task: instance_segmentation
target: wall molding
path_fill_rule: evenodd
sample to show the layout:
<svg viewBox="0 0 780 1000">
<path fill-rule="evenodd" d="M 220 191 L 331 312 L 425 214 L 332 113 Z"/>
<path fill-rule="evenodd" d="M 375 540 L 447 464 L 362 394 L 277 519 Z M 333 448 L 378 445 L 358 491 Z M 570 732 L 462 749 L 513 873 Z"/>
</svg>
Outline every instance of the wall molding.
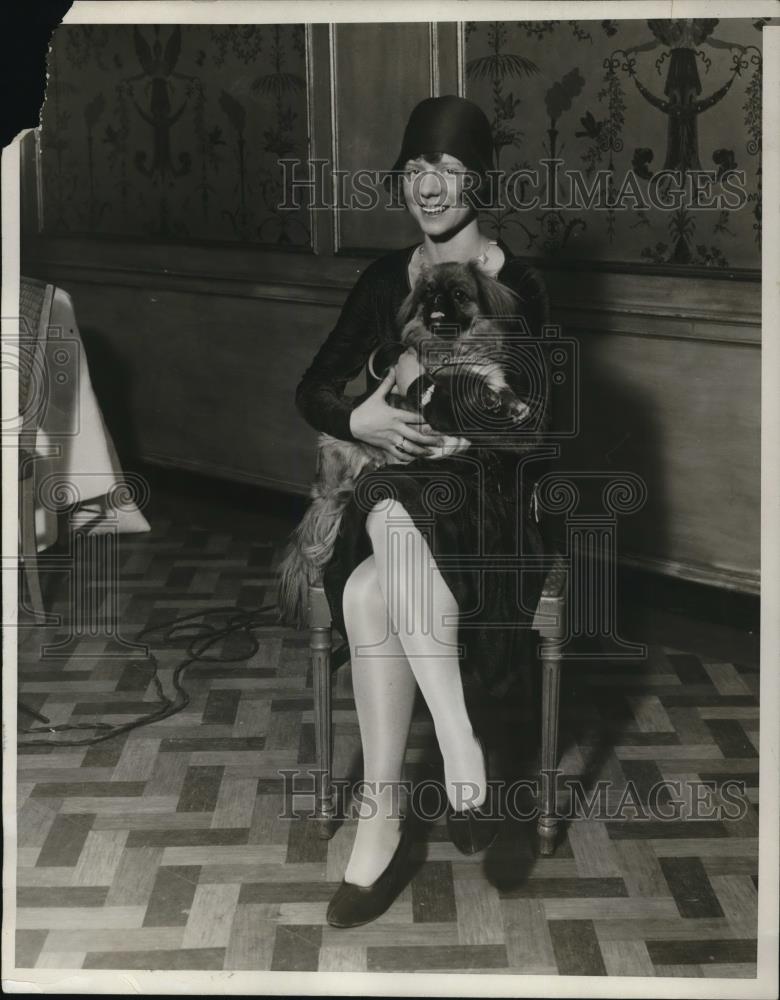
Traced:
<svg viewBox="0 0 780 1000">
<path fill-rule="evenodd" d="M 430 72 L 430 79 L 429 88 L 431 97 L 436 97 L 440 96 L 439 44 L 438 22 L 429 22 L 429 38 L 430 52 L 429 56 Z"/>
<path fill-rule="evenodd" d="M 317 105 L 315 82 L 317 75 L 317 62 L 315 58 L 316 38 L 311 24 L 305 24 L 306 103 L 307 115 L 308 147 L 308 154 L 310 158 L 315 158 L 318 138 Z M 313 253 L 322 252 L 321 235 L 318 230 L 317 221 L 317 212 L 310 204 L 309 215 L 310 244 Z"/>
<path fill-rule="evenodd" d="M 41 239 L 28 246 L 22 261 L 22 272 L 68 285 L 68 281 L 109 286 L 144 287 L 153 290 L 339 307 L 369 260 L 357 258 L 263 252 L 248 254 L 243 248 L 184 248 L 175 254 L 176 266 L 169 266 L 173 255 L 169 246 L 69 238 Z M 619 335 L 708 342 L 761 347 L 761 286 L 722 281 L 615 274 L 554 273 L 546 272 L 553 308 L 553 318 L 568 333 Z M 293 270 L 297 280 L 289 280 Z"/>
<path fill-rule="evenodd" d="M 564 333 L 573 334 L 617 335 L 668 340 L 690 340 L 757 348 L 761 346 L 760 317 L 729 317 L 726 324 L 723 312 L 711 311 L 683 317 L 661 308 L 653 309 L 631 309 L 619 306 L 614 308 L 585 306 L 576 306 L 556 309 L 554 319 L 559 322 Z"/>
<path fill-rule="evenodd" d="M 464 22 L 460 21 L 456 23 L 457 71 L 457 93 L 461 98 L 466 96 L 465 28 Z"/>
<path fill-rule="evenodd" d="M 710 585 L 743 593 L 760 594 L 761 586 L 759 571 L 748 571 L 699 563 L 691 561 L 678 561 L 636 554 L 626 553 L 618 557 L 619 564 L 628 568 L 633 568 L 698 583 Z"/>
<path fill-rule="evenodd" d="M 331 134 L 330 139 L 330 153 L 331 181 L 330 196 L 333 207 L 330 211 L 333 240 L 333 252 L 338 254 L 341 244 L 341 237 L 340 214 L 336 206 L 338 202 L 338 179 L 335 174 L 340 161 L 338 122 L 337 35 L 338 24 L 331 21 L 328 25 L 329 93 L 329 114 Z"/>
<path fill-rule="evenodd" d="M 211 462 L 168 456 L 160 452 L 140 451 L 137 457 L 143 462 L 164 468 L 181 470 L 232 482 L 238 482 L 279 491 L 298 496 L 309 496 L 309 486 L 276 477 L 249 472 L 243 469 Z"/>
<path fill-rule="evenodd" d="M 252 299 L 310 305 L 320 305 L 337 308 L 343 303 L 345 297 L 344 290 L 324 285 L 288 284 L 264 282 L 254 282 L 244 278 L 215 277 L 207 275 L 179 274 L 169 273 L 160 277 L 156 272 L 133 269 L 105 269 L 101 272 L 94 268 L 83 268 L 76 265 L 62 268 L 55 262 L 37 262 L 41 264 L 40 275 L 46 274 L 56 283 L 69 280 L 81 284 L 136 288 L 141 288 L 156 292 L 171 292 L 192 295 L 218 296 L 235 299 Z M 38 276 L 38 267 L 23 268 L 24 273 L 34 277 Z M 154 277 L 161 278 L 157 281 L 149 281 Z"/>
</svg>

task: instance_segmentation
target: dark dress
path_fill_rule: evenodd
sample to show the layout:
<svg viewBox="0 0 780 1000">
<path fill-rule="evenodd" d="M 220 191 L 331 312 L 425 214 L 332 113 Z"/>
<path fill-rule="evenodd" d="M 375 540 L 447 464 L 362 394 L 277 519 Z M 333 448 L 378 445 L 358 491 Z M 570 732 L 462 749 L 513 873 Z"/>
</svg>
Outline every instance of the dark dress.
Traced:
<svg viewBox="0 0 780 1000">
<path fill-rule="evenodd" d="M 322 578 L 335 624 L 345 636 L 342 606 L 343 589 L 350 572 L 373 551 L 364 524 L 370 507 L 389 496 L 399 499 L 427 541 L 438 566 L 458 604 L 461 669 L 479 678 L 491 693 L 499 696 L 517 682 L 528 688 L 533 651 L 531 623 L 544 579 L 544 539 L 535 515 L 533 483 L 547 468 L 542 438 L 550 417 L 541 328 L 547 318 L 547 300 L 542 280 L 499 241 L 506 259 L 497 279 L 520 296 L 519 312 L 527 325 L 508 349 L 525 351 L 526 363 L 505 365 L 508 382 L 522 400 L 534 396 L 532 431 L 518 435 L 476 433 L 477 443 L 460 454 L 438 459 L 420 457 L 405 465 L 391 464 L 358 477 L 355 493 L 344 514 L 334 552 Z M 313 427 L 344 440 L 355 440 L 348 427 L 352 408 L 366 397 L 344 397 L 345 385 L 359 374 L 375 346 L 400 340 L 395 315 L 409 291 L 408 266 L 414 246 L 385 254 L 366 268 L 347 298 L 338 321 L 302 377 L 295 396 L 300 412 Z M 423 394 L 423 416 L 439 430 L 470 436 L 450 387 L 441 379 L 424 376 L 407 393 L 420 397 L 420 387 L 433 385 L 433 391 Z M 529 350 L 539 360 L 537 378 L 527 379 Z M 378 382 L 367 372 L 368 394 Z"/>
</svg>

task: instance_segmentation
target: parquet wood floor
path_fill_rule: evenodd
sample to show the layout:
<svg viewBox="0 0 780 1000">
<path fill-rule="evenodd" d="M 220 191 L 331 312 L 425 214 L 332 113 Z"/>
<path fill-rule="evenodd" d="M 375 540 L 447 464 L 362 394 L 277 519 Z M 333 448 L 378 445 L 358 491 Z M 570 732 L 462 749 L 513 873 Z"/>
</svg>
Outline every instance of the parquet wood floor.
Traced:
<svg viewBox="0 0 780 1000">
<path fill-rule="evenodd" d="M 755 636 L 670 614 L 639 613 L 634 624 L 650 651 L 645 662 L 583 662 L 564 666 L 561 711 L 562 769 L 593 788 L 599 780 L 610 781 L 613 801 L 631 785 L 641 804 L 660 780 L 711 781 L 715 794 L 730 779 L 745 782 L 747 807 L 739 819 L 613 820 L 596 817 L 571 821 L 553 858 L 537 857 L 531 821 L 507 820 L 497 841 L 484 856 L 463 857 L 448 842 L 443 821 L 418 825 L 416 876 L 384 917 L 363 929 L 335 930 L 325 923 L 326 904 L 341 879 L 355 826 L 348 821 L 326 842 L 305 818 L 283 819 L 285 787 L 278 770 L 313 765 L 312 691 L 305 636 L 277 626 L 258 632 L 259 649 L 250 659 L 195 668 L 184 676 L 192 700 L 181 714 L 87 748 L 56 745 L 85 733 L 51 734 L 51 747 L 34 747 L 22 736 L 18 761 L 17 965 L 29 968 L 418 971 L 500 972 L 587 975 L 754 976 L 756 952 L 759 680 Z M 273 568 L 290 523 L 212 503 L 192 507 L 154 496 L 151 535 L 120 537 L 118 610 L 120 639 L 130 640 L 146 625 L 214 606 L 257 607 L 272 597 Z M 67 581 L 52 573 L 46 599 L 63 623 L 22 630 L 18 697 L 54 723 L 127 722 L 154 705 L 153 663 L 112 637 L 86 635 L 45 656 L 42 647 L 67 637 L 70 598 Z M 533 778 L 535 764 L 523 707 L 509 699 L 497 704 L 471 692 L 474 715 L 488 739 L 492 762 L 503 776 Z M 336 772 L 342 776 L 359 768 L 359 740 L 347 664 L 337 672 L 335 688 Z M 441 774 L 430 723 L 422 708 L 415 719 L 406 762 L 412 778 Z M 185 643 L 151 646 L 166 693 Z M 87 572 L 91 593 L 100 598 L 100 584 Z"/>
</svg>

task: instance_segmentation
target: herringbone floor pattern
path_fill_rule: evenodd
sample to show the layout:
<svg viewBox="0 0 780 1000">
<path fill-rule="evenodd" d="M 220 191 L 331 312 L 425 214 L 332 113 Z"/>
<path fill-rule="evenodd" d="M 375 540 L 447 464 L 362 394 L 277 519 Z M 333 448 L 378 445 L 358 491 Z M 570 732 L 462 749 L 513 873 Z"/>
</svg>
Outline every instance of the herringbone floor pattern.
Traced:
<svg viewBox="0 0 780 1000">
<path fill-rule="evenodd" d="M 737 634 L 712 649 L 714 631 L 678 623 L 669 644 L 655 633 L 645 662 L 587 662 L 564 666 L 561 711 L 563 770 L 594 788 L 599 780 L 611 782 L 613 798 L 629 791 L 642 806 L 658 781 L 710 781 L 716 790 L 728 779 L 744 780 L 749 807 L 741 819 L 615 820 L 596 817 L 572 821 L 552 859 L 536 857 L 532 821 L 508 820 L 487 855 L 467 859 L 450 846 L 442 820 L 420 828 L 417 875 L 388 913 L 374 924 L 344 932 L 325 924 L 326 904 L 341 878 L 355 827 L 348 821 L 326 842 L 304 818 L 285 819 L 285 787 L 278 771 L 313 765 L 312 695 L 305 636 L 278 626 L 259 632 L 260 649 L 250 660 L 196 668 L 184 677 L 192 701 L 178 716 L 90 747 L 19 747 L 17 965 L 26 968 L 249 970 L 450 971 L 596 975 L 755 976 L 757 890 L 758 674 L 753 642 Z M 271 597 L 272 564 L 285 534 L 277 526 L 212 510 L 208 518 L 172 508 L 152 515 L 152 534 L 121 537 L 119 548 L 119 635 L 81 635 L 42 655 L 42 646 L 67 639 L 69 592 L 66 581 L 51 577 L 47 600 L 63 624 L 22 631 L 19 698 L 53 723 L 127 722 L 155 703 L 151 661 L 125 646 L 143 626 L 217 605 L 259 606 Z M 521 706 L 477 700 L 474 707 L 504 774 L 533 778 L 534 760 L 515 742 Z M 347 664 L 336 674 L 336 774 L 355 771 L 359 742 Z M 422 711 L 414 724 L 406 763 L 413 778 L 438 773 L 430 723 Z M 173 647 L 151 645 L 166 693 L 184 641 Z M 53 742 L 87 734 L 72 732 L 51 736 Z M 703 653 L 696 635 L 711 637 Z"/>
</svg>

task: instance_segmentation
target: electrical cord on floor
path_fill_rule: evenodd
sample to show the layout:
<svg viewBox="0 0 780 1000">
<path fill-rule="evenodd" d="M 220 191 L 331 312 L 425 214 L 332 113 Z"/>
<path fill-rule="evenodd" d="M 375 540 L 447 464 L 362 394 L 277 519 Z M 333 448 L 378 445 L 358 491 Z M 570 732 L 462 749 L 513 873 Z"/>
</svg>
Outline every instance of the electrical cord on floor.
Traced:
<svg viewBox="0 0 780 1000">
<path fill-rule="evenodd" d="M 40 733 L 56 733 L 80 730 L 100 730 L 102 734 L 78 740 L 22 740 L 20 746 L 74 747 L 94 745 L 140 727 L 164 720 L 183 710 L 189 703 L 191 697 L 181 682 L 181 677 L 189 667 L 199 664 L 217 665 L 243 661 L 254 655 L 260 646 L 254 630 L 270 627 L 279 627 L 280 622 L 261 617 L 277 610 L 277 605 L 268 605 L 249 611 L 244 611 L 233 606 L 225 606 L 192 613 L 144 628 L 135 638 L 139 640 L 154 633 L 162 632 L 161 639 L 163 643 L 171 643 L 184 637 L 190 632 L 192 636 L 186 648 L 185 657 L 174 669 L 171 680 L 176 693 L 172 699 L 165 695 L 157 673 L 158 667 L 155 656 L 152 680 L 159 700 L 157 710 L 123 724 L 114 725 L 105 722 L 47 725 L 18 731 L 19 736 Z M 245 634 L 249 644 L 248 651 L 237 655 L 206 656 L 207 651 L 230 635 Z M 39 719 L 46 718 L 19 702 L 19 710 Z M 230 616 L 223 626 L 218 627 L 207 619 L 226 615 Z"/>
</svg>

